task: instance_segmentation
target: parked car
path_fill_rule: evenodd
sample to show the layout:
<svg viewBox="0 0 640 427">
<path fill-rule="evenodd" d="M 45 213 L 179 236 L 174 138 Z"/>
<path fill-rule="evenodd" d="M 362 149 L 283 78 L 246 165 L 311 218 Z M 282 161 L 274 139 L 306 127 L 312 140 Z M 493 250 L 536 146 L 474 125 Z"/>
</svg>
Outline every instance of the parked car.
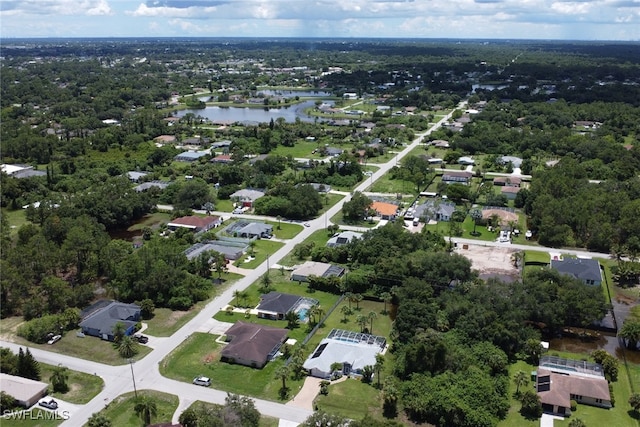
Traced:
<svg viewBox="0 0 640 427">
<path fill-rule="evenodd" d="M 211 382 L 209 378 L 208 377 L 200 376 L 195 378 L 194 377 L 193 384 L 202 386 L 209 387 L 211 384 Z"/>
<path fill-rule="evenodd" d="M 39 402 L 39 406 L 52 410 L 56 410 L 58 407 L 58 403 L 53 399 L 49 399 L 51 400 L 43 400 Z"/>
<path fill-rule="evenodd" d="M 60 335 L 56 335 L 47 341 L 47 344 L 51 345 L 60 340 L 63 337 Z"/>
<path fill-rule="evenodd" d="M 148 343 L 149 339 L 147 336 L 141 335 L 139 335 L 135 337 L 138 342 L 142 344 L 144 344 Z"/>
</svg>

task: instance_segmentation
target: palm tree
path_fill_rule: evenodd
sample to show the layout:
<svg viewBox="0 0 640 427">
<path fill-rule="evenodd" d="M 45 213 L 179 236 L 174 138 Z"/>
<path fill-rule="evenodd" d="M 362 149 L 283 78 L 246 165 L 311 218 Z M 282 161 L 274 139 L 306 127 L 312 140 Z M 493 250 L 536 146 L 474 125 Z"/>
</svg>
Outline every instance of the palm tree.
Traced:
<svg viewBox="0 0 640 427">
<path fill-rule="evenodd" d="M 54 368 L 51 376 L 50 381 L 53 387 L 53 392 L 66 393 L 69 389 L 67 382 L 69 377 L 68 372 L 68 368 L 63 366 L 59 365 Z"/>
<path fill-rule="evenodd" d="M 242 291 L 238 290 L 234 290 L 233 295 L 234 299 L 235 297 L 236 306 L 239 306 L 239 301 Z"/>
<path fill-rule="evenodd" d="M 380 381 L 381 377 L 380 372 L 381 372 L 384 365 L 385 359 L 384 355 L 380 353 L 377 353 L 375 357 L 376 363 L 374 366 L 377 378 L 377 385 L 379 389 L 380 387 Z"/>
<path fill-rule="evenodd" d="M 125 336 L 126 328 L 124 323 L 122 322 L 118 322 L 113 326 L 112 331 L 114 338 L 114 343 L 118 343 L 123 336 Z"/>
<path fill-rule="evenodd" d="M 384 303 L 384 308 L 382 314 L 387 314 L 387 304 L 390 304 L 392 300 L 392 295 L 388 292 L 383 292 L 380 296 L 382 299 Z"/>
<path fill-rule="evenodd" d="M 111 421 L 104 415 L 100 413 L 93 413 L 86 423 L 87 427 L 111 427 L 112 425 Z"/>
<path fill-rule="evenodd" d="M 269 275 L 268 271 L 263 274 L 263 275 L 261 279 L 262 289 L 263 293 L 268 293 L 272 281 Z"/>
<path fill-rule="evenodd" d="M 299 325 L 299 317 L 297 313 L 293 311 L 290 311 L 285 314 L 284 318 L 287 322 L 287 329 L 292 329 L 290 330 L 297 328 Z"/>
<path fill-rule="evenodd" d="M 333 379 L 333 374 L 335 373 L 339 373 L 341 377 L 341 375 L 343 372 L 343 364 L 339 362 L 335 362 L 330 365 L 331 376 Z"/>
<path fill-rule="evenodd" d="M 346 292 L 345 295 L 346 300 L 347 298 L 348 304 L 349 309 L 351 309 L 351 304 L 353 301 L 353 293 L 349 292 Z"/>
<path fill-rule="evenodd" d="M 511 256 L 511 261 L 516 268 L 518 267 L 523 258 L 523 253 L 520 251 L 516 251 L 518 252 L 514 252 Z"/>
<path fill-rule="evenodd" d="M 376 318 L 377 318 L 377 314 L 373 311 L 370 311 L 367 316 L 368 319 L 370 324 L 369 333 L 372 334 L 373 332 L 373 323 Z"/>
<path fill-rule="evenodd" d="M 119 355 L 123 358 L 128 359 L 134 356 L 138 353 L 137 343 L 129 336 L 125 336 L 117 343 L 117 348 Z"/>
<path fill-rule="evenodd" d="M 632 350 L 635 350 L 640 340 L 640 321 L 632 319 L 628 319 L 624 321 L 623 325 L 618 334 L 621 337 L 627 341 L 627 347 Z"/>
<path fill-rule="evenodd" d="M 156 401 L 145 395 L 143 395 L 138 398 L 136 403 L 134 409 L 136 413 L 143 421 L 145 425 L 150 425 L 152 418 L 157 417 L 157 406 Z"/>
<path fill-rule="evenodd" d="M 322 319 L 323 315 L 325 314 L 325 310 L 323 308 L 320 304 L 318 304 L 315 306 L 315 316 L 317 316 L 319 324 Z"/>
<path fill-rule="evenodd" d="M 361 333 L 365 331 L 364 330 L 368 322 L 368 318 L 365 316 L 360 314 L 356 317 L 356 321 L 359 325 L 361 329 Z"/>
<path fill-rule="evenodd" d="M 356 310 L 360 310 L 359 303 L 363 300 L 363 296 L 360 294 L 358 293 L 354 295 L 354 300 L 356 304 Z"/>
<path fill-rule="evenodd" d="M 348 320 L 347 317 L 348 316 L 352 314 L 352 311 L 350 307 L 348 306 L 343 305 L 340 310 L 344 317 L 343 319 L 343 323 L 347 323 Z"/>
<path fill-rule="evenodd" d="M 288 377 L 290 374 L 290 369 L 288 365 L 282 365 L 276 369 L 275 374 L 276 378 L 280 379 L 282 381 L 282 385 L 281 390 L 286 390 L 286 381 Z"/>
<path fill-rule="evenodd" d="M 520 387 L 525 386 L 529 383 L 529 379 L 527 375 L 524 371 L 520 370 L 515 373 L 514 378 L 514 384 L 515 382 L 517 388 L 516 391 L 516 395 L 519 396 L 520 394 L 520 390 L 519 392 Z"/>
<path fill-rule="evenodd" d="M 477 209 L 473 209 L 470 213 L 470 215 L 474 222 L 473 232 L 471 234 L 474 236 L 478 235 L 477 234 L 476 229 L 477 223 L 482 217 L 482 213 Z"/>
</svg>

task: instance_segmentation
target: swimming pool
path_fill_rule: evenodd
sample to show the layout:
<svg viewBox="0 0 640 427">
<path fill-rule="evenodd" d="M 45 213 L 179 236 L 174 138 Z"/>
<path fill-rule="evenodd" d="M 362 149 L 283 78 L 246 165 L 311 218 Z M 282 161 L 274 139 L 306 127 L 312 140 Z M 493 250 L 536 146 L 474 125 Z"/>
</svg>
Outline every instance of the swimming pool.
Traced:
<svg viewBox="0 0 640 427">
<path fill-rule="evenodd" d="M 306 321 L 307 320 L 307 316 L 308 308 L 301 308 L 301 309 L 297 311 L 298 318 L 302 321 Z"/>
</svg>

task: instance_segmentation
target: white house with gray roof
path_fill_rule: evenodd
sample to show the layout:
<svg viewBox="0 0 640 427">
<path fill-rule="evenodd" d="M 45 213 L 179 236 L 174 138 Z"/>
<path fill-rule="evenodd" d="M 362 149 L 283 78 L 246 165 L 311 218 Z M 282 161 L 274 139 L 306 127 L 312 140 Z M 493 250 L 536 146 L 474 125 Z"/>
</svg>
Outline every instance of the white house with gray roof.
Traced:
<svg viewBox="0 0 640 427">
<path fill-rule="evenodd" d="M 580 280 L 587 285 L 600 286 L 602 279 L 602 274 L 599 262 L 593 259 L 579 258 L 567 258 L 560 260 L 551 259 L 551 268 L 555 269 L 562 274 L 571 276 Z"/>
<path fill-rule="evenodd" d="M 362 238 L 362 233 L 355 232 L 351 231 L 341 231 L 343 232 L 337 233 L 328 240 L 326 246 L 331 247 L 338 247 L 349 243 L 356 239 Z"/>
</svg>

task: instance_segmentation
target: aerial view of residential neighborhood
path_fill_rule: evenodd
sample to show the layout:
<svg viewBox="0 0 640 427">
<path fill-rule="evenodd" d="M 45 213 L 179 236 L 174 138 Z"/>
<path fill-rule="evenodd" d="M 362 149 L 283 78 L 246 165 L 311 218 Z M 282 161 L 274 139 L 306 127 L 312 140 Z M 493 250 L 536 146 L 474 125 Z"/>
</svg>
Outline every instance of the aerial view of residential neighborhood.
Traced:
<svg viewBox="0 0 640 427">
<path fill-rule="evenodd" d="M 3 38 L 0 52 L 1 106 L 0 398 L 2 426 L 237 426 L 640 427 L 640 45 L 636 42 L 439 39 L 299 38 L 193 38 Z"/>
</svg>

